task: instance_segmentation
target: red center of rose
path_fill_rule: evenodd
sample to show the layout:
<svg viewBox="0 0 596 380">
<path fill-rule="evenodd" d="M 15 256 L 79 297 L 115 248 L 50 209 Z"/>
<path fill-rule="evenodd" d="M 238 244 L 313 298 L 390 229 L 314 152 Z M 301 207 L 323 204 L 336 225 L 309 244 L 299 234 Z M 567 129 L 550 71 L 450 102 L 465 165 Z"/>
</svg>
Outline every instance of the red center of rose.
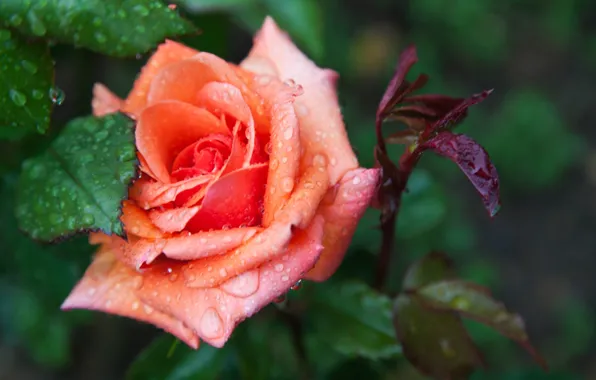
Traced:
<svg viewBox="0 0 596 380">
<path fill-rule="evenodd" d="M 231 137 L 219 134 L 213 134 L 196 142 L 186 147 L 176 158 L 172 166 L 171 175 L 178 181 L 189 179 L 202 175 L 215 173 L 222 169 L 225 162 L 229 156 L 231 151 Z"/>
<path fill-rule="evenodd" d="M 260 225 L 262 217 L 264 197 L 267 178 L 269 156 L 264 148 L 269 139 L 265 136 L 256 134 L 245 125 L 225 115 L 219 115 L 232 134 L 213 133 L 194 142 L 182 149 L 175 157 L 170 170 L 171 178 L 177 182 L 194 181 L 193 186 L 180 192 L 172 203 L 161 206 L 163 211 L 179 209 L 181 215 L 186 215 L 183 210 L 199 206 L 198 212 L 186 222 L 184 230 L 192 233 L 200 231 L 253 226 Z M 201 176 L 206 180 L 201 182 Z"/>
</svg>

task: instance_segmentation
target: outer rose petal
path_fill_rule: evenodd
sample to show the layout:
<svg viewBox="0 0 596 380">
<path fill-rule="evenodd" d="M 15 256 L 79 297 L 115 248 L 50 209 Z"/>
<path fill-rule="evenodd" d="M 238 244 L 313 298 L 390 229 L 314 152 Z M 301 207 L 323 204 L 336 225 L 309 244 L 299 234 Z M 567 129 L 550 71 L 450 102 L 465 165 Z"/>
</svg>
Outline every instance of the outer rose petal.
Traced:
<svg viewBox="0 0 596 380">
<path fill-rule="evenodd" d="M 60 308 L 64 310 L 75 309 L 85 309 L 96 310 L 127 317 L 154 324 L 176 336 L 190 346 L 196 349 L 199 345 L 198 337 L 189 328 L 169 314 L 156 310 L 148 304 L 142 302 L 136 294 L 137 290 L 143 286 L 143 277 L 117 260 L 115 255 L 108 249 L 102 248 L 97 253 L 93 262 L 87 270 L 84 276 L 72 291 Z"/>
<path fill-rule="evenodd" d="M 303 162 L 309 163 L 315 154 L 325 153 L 328 157 L 330 163 L 329 170 L 331 183 L 335 184 L 349 170 L 359 166 L 348 140 L 337 99 L 335 85 L 338 75 L 329 69 L 320 69 L 296 47 L 285 33 L 281 31 L 272 19 L 268 17 L 254 39 L 254 45 L 247 58 L 241 63 L 241 67 L 258 74 L 270 74 L 274 71 L 280 79 L 285 80 L 291 79 L 304 88 L 304 94 L 297 99 L 294 106 L 300 122 L 301 142 L 304 148 Z"/>
<path fill-rule="evenodd" d="M 319 208 L 318 214 L 325 219 L 324 237 L 323 241 L 324 249 L 319 260 L 314 267 L 307 275 L 305 279 L 316 281 L 324 281 L 334 273 L 342 261 L 358 222 L 369 204 L 376 191 L 376 187 L 380 174 L 380 169 L 359 169 L 348 171 L 335 188 L 331 189 Z"/>
<path fill-rule="evenodd" d="M 93 115 L 99 117 L 113 113 L 118 112 L 121 108 L 124 101 L 111 92 L 107 87 L 100 83 L 95 83 L 93 89 L 92 109 Z"/>
<path fill-rule="evenodd" d="M 223 284 L 218 288 L 197 289 L 187 287 L 182 276 L 178 274 L 179 267 L 157 268 L 145 274 L 144 286 L 138 290 L 139 297 L 145 302 L 158 310 L 170 313 L 197 332 L 201 339 L 216 347 L 222 347 L 229 337 L 238 323 L 258 311 L 280 295 L 285 293 L 307 271 L 313 266 L 319 256 L 322 247 L 320 243 L 322 236 L 322 220 L 314 220 L 307 231 L 297 233 L 290 244 L 285 256 L 272 261 L 253 271 L 245 272 Z M 192 274 L 194 262 L 183 266 L 185 275 Z"/>
<path fill-rule="evenodd" d="M 152 104 L 160 101 L 173 99 L 193 104 L 197 101 L 196 96 L 205 85 L 211 82 L 220 82 L 227 83 L 239 89 L 245 101 L 255 111 L 261 102 L 259 96 L 252 91 L 238 74 L 240 69 L 218 57 L 209 53 L 201 52 L 189 59 L 184 60 L 168 66 L 163 69 L 153 78 L 150 90 L 148 94 L 148 104 Z M 257 121 L 256 125 L 259 127 L 268 125 L 265 116 L 257 112 L 252 115 Z M 258 131 L 264 133 L 269 131 Z"/>
<path fill-rule="evenodd" d="M 164 255 L 169 258 L 177 260 L 195 260 L 210 256 L 223 254 L 238 247 L 261 230 L 255 227 L 249 227 L 247 228 L 236 228 L 228 230 L 209 231 L 201 232 L 187 236 L 181 236 L 168 239 L 166 244 L 162 250 Z"/>
<path fill-rule="evenodd" d="M 273 220 L 275 213 L 282 208 L 289 198 L 292 190 L 289 185 L 297 179 L 299 171 L 301 148 L 299 123 L 293 107 L 294 99 L 296 95 L 295 90 L 283 84 L 273 76 L 260 76 L 251 84 L 257 93 L 263 97 L 265 108 L 264 113 L 270 117 L 270 150 L 269 171 L 267 181 L 267 187 L 263 217 L 263 225 L 268 226 Z"/>
<path fill-rule="evenodd" d="M 123 108 L 123 112 L 129 113 L 137 117 L 141 110 L 146 107 L 147 99 L 147 94 L 152 81 L 155 76 L 160 70 L 168 65 L 184 59 L 187 59 L 197 54 L 197 51 L 186 46 L 166 39 L 165 43 L 161 44 L 142 69 L 141 73 L 135 82 L 132 90 L 125 101 Z"/>
</svg>

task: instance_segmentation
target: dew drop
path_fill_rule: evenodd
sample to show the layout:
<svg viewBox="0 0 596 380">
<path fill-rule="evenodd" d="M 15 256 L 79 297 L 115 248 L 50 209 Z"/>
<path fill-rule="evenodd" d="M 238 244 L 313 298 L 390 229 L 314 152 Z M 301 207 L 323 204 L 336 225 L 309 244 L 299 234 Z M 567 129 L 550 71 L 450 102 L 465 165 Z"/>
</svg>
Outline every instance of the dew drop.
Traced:
<svg viewBox="0 0 596 380">
<path fill-rule="evenodd" d="M 20 107 L 21 107 L 25 105 L 27 101 L 27 97 L 21 92 L 17 90 L 13 89 L 12 88 L 9 92 L 9 94 L 10 98 L 14 104 Z"/>
<path fill-rule="evenodd" d="M 133 10 L 137 12 L 140 16 L 145 17 L 149 15 L 149 11 L 145 6 L 141 5 L 137 5 L 133 7 Z"/>
<path fill-rule="evenodd" d="M 44 93 L 41 91 L 36 89 L 32 91 L 32 97 L 37 100 L 41 100 L 44 96 Z"/>
<path fill-rule="evenodd" d="M 313 161 L 313 165 L 315 166 L 319 166 L 321 167 L 326 165 L 326 160 L 325 156 L 321 155 L 322 154 L 318 154 L 314 156 Z"/>
<path fill-rule="evenodd" d="M 96 32 L 94 35 L 95 39 L 99 44 L 103 44 L 107 42 L 107 38 L 104 34 L 100 32 Z"/>
<path fill-rule="evenodd" d="M 140 306 L 140 303 L 138 301 L 134 301 L 136 302 L 133 302 L 131 306 L 132 310 L 138 310 Z"/>
<path fill-rule="evenodd" d="M 31 74 L 35 74 L 36 73 L 38 69 L 36 65 L 31 62 L 26 60 L 22 60 L 21 62 L 21 66 L 28 72 Z"/>
<path fill-rule="evenodd" d="M 352 181 L 353 184 L 356 185 L 360 184 L 361 182 L 361 178 L 359 176 L 355 176 Z"/>
<path fill-rule="evenodd" d="M 109 133 L 106 129 L 98 131 L 95 135 L 95 140 L 96 142 L 100 142 L 106 140 L 109 135 Z"/>
<path fill-rule="evenodd" d="M 284 267 L 284 265 L 280 263 L 279 263 L 274 266 L 276 267 L 274 267 L 277 272 L 279 272 L 283 271 Z"/>
<path fill-rule="evenodd" d="M 64 92 L 59 88 L 57 87 L 51 87 L 49 91 L 49 96 L 51 100 L 54 104 L 59 106 L 60 105 L 64 102 L 65 96 Z"/>
<path fill-rule="evenodd" d="M 221 268 L 219 272 L 219 273 L 221 277 L 225 277 L 227 276 L 227 272 L 225 268 Z"/>
<path fill-rule="evenodd" d="M 290 140 L 293 136 L 293 129 L 291 126 L 284 131 L 283 136 L 285 140 Z"/>
<path fill-rule="evenodd" d="M 282 179 L 281 186 L 282 190 L 288 193 L 292 191 L 294 187 L 294 182 L 293 178 L 289 177 L 286 177 Z"/>
<path fill-rule="evenodd" d="M 84 214 L 82 218 L 82 223 L 87 226 L 88 226 L 92 225 L 95 221 L 95 219 L 93 215 L 91 214 Z"/>
<path fill-rule="evenodd" d="M 299 290 L 302 286 L 302 280 L 298 280 L 294 285 L 292 285 L 290 289 L 294 291 L 295 291 Z"/>
<path fill-rule="evenodd" d="M 296 83 L 293 79 L 288 79 L 284 81 L 284 83 L 286 86 L 293 87 L 297 84 Z"/>
<path fill-rule="evenodd" d="M 285 282 L 289 281 L 289 276 L 285 275 L 284 274 L 281 278 L 281 280 Z"/>
<path fill-rule="evenodd" d="M 217 312 L 214 308 L 208 308 L 205 312 L 201 318 L 200 325 L 200 329 L 203 337 L 208 338 L 216 338 L 220 337 L 223 333 L 223 322 L 221 318 Z"/>
</svg>

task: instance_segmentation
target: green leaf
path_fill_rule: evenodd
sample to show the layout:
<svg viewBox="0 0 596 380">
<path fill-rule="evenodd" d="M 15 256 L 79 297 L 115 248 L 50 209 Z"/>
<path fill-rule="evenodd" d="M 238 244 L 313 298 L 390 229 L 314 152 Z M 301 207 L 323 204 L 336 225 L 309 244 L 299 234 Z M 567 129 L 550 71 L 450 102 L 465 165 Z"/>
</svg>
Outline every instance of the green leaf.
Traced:
<svg viewBox="0 0 596 380">
<path fill-rule="evenodd" d="M 540 355 L 531 345 L 522 318 L 517 314 L 509 312 L 504 305 L 493 299 L 488 289 L 471 283 L 457 280 L 435 282 L 419 289 L 417 293 L 424 304 L 437 310 L 457 312 L 466 317 L 473 319 L 489 326 L 518 343 L 527 350 L 542 367 L 546 368 L 547 366 L 544 360 Z"/>
<path fill-rule="evenodd" d="M 127 370 L 126 380 L 187 380 L 194 379 L 209 380 L 219 379 L 229 352 L 226 348 L 218 349 L 203 343 L 198 350 L 193 350 L 183 344 L 177 344 L 175 339 L 169 335 L 163 335 L 157 339 L 139 355 Z"/>
<path fill-rule="evenodd" d="M 43 133 L 48 129 L 52 104 L 50 93 L 54 82 L 53 65 L 47 44 L 39 42 L 27 42 L 16 33 L 0 27 L 0 110 L 0 138 L 19 138 L 32 131 Z"/>
<path fill-rule="evenodd" d="M 122 224 L 119 219 L 121 212 L 121 202 L 127 195 L 128 186 L 135 176 L 137 163 L 134 139 L 133 122 L 120 113 L 100 118 L 84 117 L 71 121 L 45 153 L 24 162 L 17 193 L 17 217 L 20 228 L 36 239 L 49 241 L 81 231 L 100 230 L 108 234 L 122 234 Z"/>
<path fill-rule="evenodd" d="M 309 320 L 318 336 L 329 343 L 337 352 L 349 356 L 357 356 L 372 359 L 395 357 L 402 351 L 397 343 L 391 322 L 391 302 L 389 298 L 375 291 L 363 283 L 355 282 L 348 282 L 339 284 L 328 284 L 324 287 L 320 287 L 314 294 L 313 302 L 316 304 L 308 314 Z"/>
<path fill-rule="evenodd" d="M 87 0 L 83 1 L 59 0 L 26 1 L 20 0 L 3 0 L 0 4 L 0 25 L 13 29 L 32 37 L 42 37 L 83 47 L 101 53 L 117 56 L 129 56 L 148 51 L 167 37 L 188 34 L 195 31 L 194 26 L 180 17 L 177 13 L 161 1 L 155 0 Z"/>
<path fill-rule="evenodd" d="M 263 21 L 267 15 L 271 16 L 282 29 L 286 30 L 293 39 L 300 45 L 316 60 L 321 59 L 325 50 L 324 47 L 323 19 L 321 6 L 317 0 L 287 0 L 283 1 L 275 0 L 253 0 L 249 6 L 243 8 L 233 14 L 254 33 L 262 25 Z"/>
<path fill-rule="evenodd" d="M 232 346 L 236 354 L 241 379 L 246 380 L 275 379 L 295 379 L 295 374 L 300 373 L 300 364 L 293 340 L 288 326 L 284 325 L 276 312 L 271 318 L 263 318 L 263 313 L 240 324 L 236 329 L 232 340 L 228 344 Z"/>
<path fill-rule="evenodd" d="M 179 0 L 178 3 L 180 4 L 190 12 L 196 13 L 218 11 L 227 11 L 232 10 L 255 3 L 256 0 Z"/>
<path fill-rule="evenodd" d="M 408 270 L 403 281 L 403 286 L 404 290 L 413 290 L 431 283 L 445 279 L 455 277 L 455 273 L 453 269 L 453 264 L 450 258 L 445 254 L 441 252 L 432 252 L 411 265 Z"/>
<path fill-rule="evenodd" d="M 451 312 L 446 312 L 427 310 L 417 296 L 402 294 L 396 298 L 394 305 L 394 326 L 403 349 L 404 356 L 418 369 L 423 373 L 437 379 L 464 380 L 477 368 L 483 366 L 483 359 L 468 335 L 458 316 Z"/>
</svg>

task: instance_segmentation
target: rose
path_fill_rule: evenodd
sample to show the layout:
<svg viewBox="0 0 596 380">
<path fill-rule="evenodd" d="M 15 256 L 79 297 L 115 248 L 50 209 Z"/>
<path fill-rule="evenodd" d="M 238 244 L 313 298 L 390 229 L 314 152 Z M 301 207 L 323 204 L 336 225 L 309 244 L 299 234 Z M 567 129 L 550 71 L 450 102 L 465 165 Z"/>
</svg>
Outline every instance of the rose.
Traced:
<svg viewBox="0 0 596 380">
<path fill-rule="evenodd" d="M 98 310 L 152 323 L 175 335 L 192 347 L 198 348 L 199 338 L 220 348 L 238 323 L 286 292 L 301 278 L 318 281 L 326 280 L 339 266 L 359 219 L 372 198 L 379 176 L 378 169 L 360 169 L 346 136 L 335 89 L 337 74 L 330 70 L 320 69 L 300 52 L 269 17 L 255 39 L 255 45 L 246 59 L 238 66 L 228 63 L 213 55 L 197 51 L 171 41 L 163 43 L 148 61 L 127 98 L 123 101 L 101 85 L 96 85 L 92 104 L 95 116 L 122 110 L 136 120 L 136 142 L 141 174 L 129 191 L 129 199 L 123 202 L 122 220 L 127 239 L 93 232 L 89 242 L 100 245 L 93 262 L 63 305 L 63 309 L 82 308 Z"/>
</svg>

